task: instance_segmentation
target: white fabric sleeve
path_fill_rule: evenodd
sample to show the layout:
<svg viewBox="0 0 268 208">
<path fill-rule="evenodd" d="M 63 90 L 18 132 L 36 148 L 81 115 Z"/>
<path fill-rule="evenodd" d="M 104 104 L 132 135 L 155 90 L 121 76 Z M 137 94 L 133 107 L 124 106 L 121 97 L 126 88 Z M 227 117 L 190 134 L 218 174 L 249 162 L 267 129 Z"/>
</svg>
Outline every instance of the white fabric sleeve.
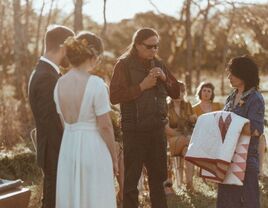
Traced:
<svg viewBox="0 0 268 208">
<path fill-rule="evenodd" d="M 99 78 L 94 97 L 94 99 L 93 103 L 96 115 L 99 116 L 104 114 L 110 111 L 111 111 L 110 103 L 109 99 L 108 88 L 104 81 Z"/>
</svg>

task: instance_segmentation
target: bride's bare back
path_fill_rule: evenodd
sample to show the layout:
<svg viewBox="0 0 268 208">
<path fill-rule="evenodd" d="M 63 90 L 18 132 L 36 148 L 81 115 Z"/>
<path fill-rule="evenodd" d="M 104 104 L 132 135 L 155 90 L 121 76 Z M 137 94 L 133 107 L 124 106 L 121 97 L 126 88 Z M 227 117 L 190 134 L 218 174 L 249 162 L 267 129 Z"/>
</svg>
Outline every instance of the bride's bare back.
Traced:
<svg viewBox="0 0 268 208">
<path fill-rule="evenodd" d="M 90 75 L 85 75 L 85 73 L 82 73 L 78 71 L 72 70 L 70 70 L 65 76 L 61 77 L 58 83 L 58 93 L 59 105 L 61 109 L 62 115 L 65 122 L 71 124 L 78 122 L 81 106 L 84 96 L 86 88 Z"/>
</svg>

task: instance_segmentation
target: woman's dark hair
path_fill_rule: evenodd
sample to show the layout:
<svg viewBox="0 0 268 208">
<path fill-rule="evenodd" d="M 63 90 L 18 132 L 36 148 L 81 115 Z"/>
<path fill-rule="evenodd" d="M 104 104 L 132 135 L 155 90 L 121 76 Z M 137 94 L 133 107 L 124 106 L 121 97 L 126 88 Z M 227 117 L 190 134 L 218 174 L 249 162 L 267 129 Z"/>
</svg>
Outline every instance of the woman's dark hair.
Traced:
<svg viewBox="0 0 268 208">
<path fill-rule="evenodd" d="M 254 61 L 252 59 L 245 55 L 241 56 L 239 56 L 234 58 L 230 60 L 228 64 L 227 69 L 231 74 L 240 79 L 243 81 L 244 81 L 245 87 L 245 91 L 249 90 L 250 88 L 254 87 L 257 89 L 259 88 L 259 84 L 260 80 L 259 75 L 259 71 L 258 67 Z"/>
<path fill-rule="evenodd" d="M 70 62 L 73 66 L 78 66 L 80 65 L 88 59 L 93 59 L 91 58 L 97 57 L 102 54 L 103 50 L 103 47 L 101 39 L 93 33 L 89 32 L 80 32 L 77 36 L 73 37 L 69 37 L 64 43 L 66 47 L 66 55 Z"/>
<path fill-rule="evenodd" d="M 132 38 L 132 42 L 131 43 L 128 47 L 125 53 L 121 56 L 122 58 L 125 57 L 129 56 L 136 55 L 137 51 L 135 45 L 136 44 L 140 44 L 145 40 L 153 36 L 157 36 L 159 38 L 157 31 L 152 28 L 142 28 L 138 30 L 137 30 L 134 34 Z"/>
<path fill-rule="evenodd" d="M 199 98 L 200 101 L 202 98 L 202 92 L 203 88 L 210 88 L 212 90 L 212 94 L 210 99 L 212 103 L 215 97 L 214 89 L 215 89 L 214 85 L 212 83 L 208 82 L 202 82 L 197 88 L 196 96 Z"/>
</svg>

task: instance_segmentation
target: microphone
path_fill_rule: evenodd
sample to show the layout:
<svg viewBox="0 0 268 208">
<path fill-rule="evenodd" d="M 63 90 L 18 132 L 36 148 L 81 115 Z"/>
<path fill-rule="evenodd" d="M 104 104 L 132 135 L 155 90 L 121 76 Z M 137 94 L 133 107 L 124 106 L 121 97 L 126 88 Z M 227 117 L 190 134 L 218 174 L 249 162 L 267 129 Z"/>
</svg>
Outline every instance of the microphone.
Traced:
<svg viewBox="0 0 268 208">
<path fill-rule="evenodd" d="M 154 67 L 158 67 L 156 65 L 156 63 L 155 59 L 151 59 L 150 62 L 150 70 L 154 68 Z M 158 82 L 159 81 L 159 77 L 157 77 Z M 158 73 L 159 73 L 159 72 L 158 71 Z"/>
<path fill-rule="evenodd" d="M 150 67 L 152 70 L 155 66 L 156 68 L 156 63 L 155 59 L 151 59 L 150 62 Z M 155 87 L 158 89 L 159 87 L 159 85 L 161 81 L 159 77 L 157 77 L 157 82 Z"/>
<path fill-rule="evenodd" d="M 155 61 L 156 60 L 152 59 L 150 61 L 150 67 L 151 69 L 155 67 L 156 66 Z"/>
</svg>

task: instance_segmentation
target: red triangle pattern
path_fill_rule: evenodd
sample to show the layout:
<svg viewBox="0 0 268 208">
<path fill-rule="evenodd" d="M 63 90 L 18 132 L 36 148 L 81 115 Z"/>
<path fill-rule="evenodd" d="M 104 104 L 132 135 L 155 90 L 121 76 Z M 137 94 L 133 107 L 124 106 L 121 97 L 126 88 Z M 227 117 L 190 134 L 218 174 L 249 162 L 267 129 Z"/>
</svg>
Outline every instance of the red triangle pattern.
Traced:
<svg viewBox="0 0 268 208">
<path fill-rule="evenodd" d="M 247 169 L 246 168 L 246 162 L 237 162 L 233 164 L 236 165 L 242 169 L 243 170 Z"/>
<path fill-rule="evenodd" d="M 247 150 L 248 150 L 249 144 L 243 144 L 240 146 L 242 146 Z"/>
<path fill-rule="evenodd" d="M 232 163 L 243 162 L 246 160 L 241 156 L 240 157 L 239 153 L 237 153 L 233 156 L 232 161 Z"/>
<path fill-rule="evenodd" d="M 237 155 L 238 155 L 246 161 L 247 157 L 247 153 L 237 153 Z"/>
<path fill-rule="evenodd" d="M 218 122 L 218 126 L 221 133 L 222 139 L 222 143 L 224 143 L 226 134 L 232 121 L 231 114 L 227 114 L 229 115 L 224 119 L 226 120 L 223 120 L 223 116 L 221 115 Z"/>
<path fill-rule="evenodd" d="M 245 173 L 243 172 L 234 172 L 232 173 L 236 176 L 242 181 L 244 180 Z"/>
<path fill-rule="evenodd" d="M 239 153 L 246 153 L 247 152 L 247 148 L 246 150 L 245 147 L 241 144 L 237 146 L 235 151 Z"/>
</svg>

